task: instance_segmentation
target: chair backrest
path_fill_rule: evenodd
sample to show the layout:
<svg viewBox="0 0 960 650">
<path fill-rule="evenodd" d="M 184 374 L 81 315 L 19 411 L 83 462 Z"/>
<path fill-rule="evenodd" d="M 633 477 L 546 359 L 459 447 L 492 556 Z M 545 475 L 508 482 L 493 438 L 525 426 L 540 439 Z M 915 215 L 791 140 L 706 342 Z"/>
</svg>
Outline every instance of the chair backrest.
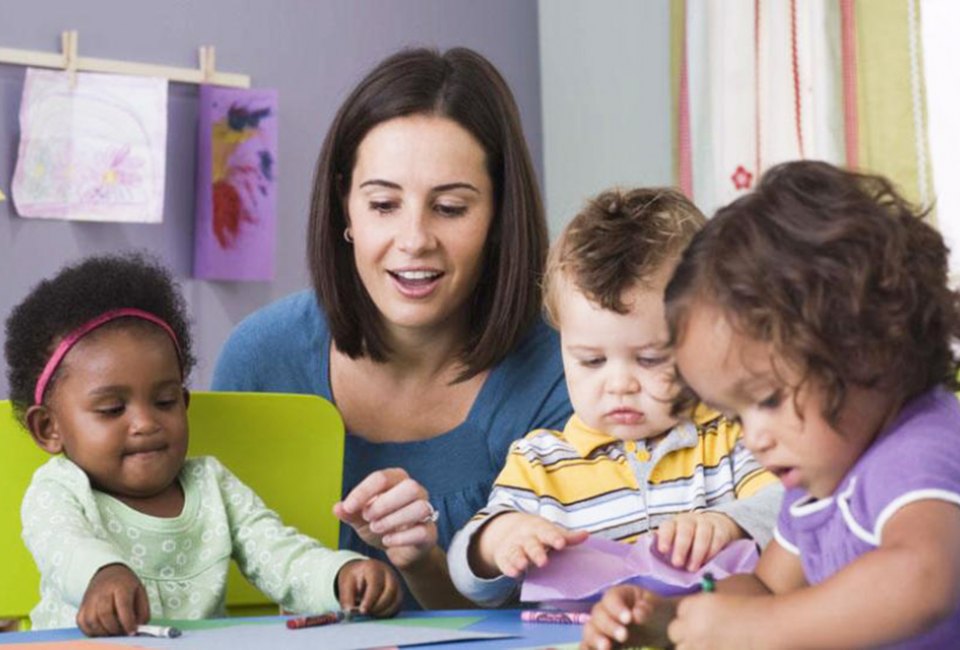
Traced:
<svg viewBox="0 0 960 650">
<path fill-rule="evenodd" d="M 344 429 L 340 415 L 330 403 L 317 396 L 256 393 L 193 392 L 189 409 L 191 456 L 214 455 L 252 489 L 289 524 L 331 548 L 337 548 L 339 524 L 330 511 L 341 495 Z M 20 538 L 20 503 L 34 471 L 49 458 L 12 417 L 9 401 L 0 401 L 0 584 L 0 618 L 25 618 L 39 600 L 39 577 L 33 561 Z M 230 613 L 246 614 L 277 611 L 271 601 L 243 579 L 236 567 L 231 565 L 226 602 Z"/>
<path fill-rule="evenodd" d="M 37 447 L 30 436 L 13 417 L 10 401 L 0 401 L 0 586 L 0 619 L 25 618 L 39 600 L 39 575 L 33 560 L 21 539 L 20 504 L 34 471 L 49 458 L 49 454 Z"/>
</svg>

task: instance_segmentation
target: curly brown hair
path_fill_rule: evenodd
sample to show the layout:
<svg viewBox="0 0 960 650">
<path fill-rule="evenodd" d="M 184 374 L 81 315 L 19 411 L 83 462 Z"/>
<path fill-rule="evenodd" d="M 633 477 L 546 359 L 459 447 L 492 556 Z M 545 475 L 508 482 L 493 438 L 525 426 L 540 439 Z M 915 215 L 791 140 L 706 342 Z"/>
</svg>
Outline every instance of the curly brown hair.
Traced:
<svg viewBox="0 0 960 650">
<path fill-rule="evenodd" d="M 822 162 L 802 161 L 781 164 L 767 171 L 754 191 L 725 207 L 692 239 L 666 290 L 666 306 L 672 341 L 682 340 L 687 313 L 705 301 L 719 307 L 738 331 L 753 339 L 771 344 L 775 355 L 801 372 L 800 384 L 813 379 L 825 392 L 824 416 L 834 424 L 849 386 L 879 388 L 904 401 L 939 384 L 955 388 L 958 364 L 950 345 L 960 336 L 960 301 L 948 282 L 948 251 L 940 234 L 924 220 L 927 215 L 906 201 L 885 177 L 844 170 Z"/>
<path fill-rule="evenodd" d="M 622 300 L 623 293 L 638 282 L 645 282 L 661 269 L 666 260 L 676 258 L 707 219 L 681 192 L 674 189 L 653 187 L 627 190 L 617 189 L 606 190 L 590 200 L 565 228 L 552 247 L 548 257 L 544 280 L 544 308 L 547 319 L 556 328 L 558 321 L 558 285 L 561 278 L 571 281 L 589 299 L 605 309 L 624 314 L 629 310 Z"/>
</svg>

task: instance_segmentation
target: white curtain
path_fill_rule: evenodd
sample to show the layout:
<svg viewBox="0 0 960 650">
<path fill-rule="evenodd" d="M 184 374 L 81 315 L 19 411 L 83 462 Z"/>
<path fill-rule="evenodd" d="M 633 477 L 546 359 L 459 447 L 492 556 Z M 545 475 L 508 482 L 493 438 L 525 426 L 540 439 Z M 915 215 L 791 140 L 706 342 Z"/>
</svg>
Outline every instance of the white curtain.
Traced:
<svg viewBox="0 0 960 650">
<path fill-rule="evenodd" d="M 689 106 L 690 170 L 681 170 L 681 178 L 692 179 L 692 195 L 696 203 L 708 215 L 753 187 L 762 172 L 777 163 L 801 158 L 826 160 L 838 164 L 846 163 L 841 65 L 840 10 L 838 2 L 827 0 L 687 0 L 685 9 L 686 75 Z"/>
<path fill-rule="evenodd" d="M 960 118 L 960 40 L 957 36 L 957 28 L 960 24 L 960 3 L 955 0 L 921 0 L 921 30 L 925 80 L 926 86 L 929 145 L 935 191 L 938 226 L 951 250 L 951 273 L 955 280 L 960 276 Z"/>
</svg>

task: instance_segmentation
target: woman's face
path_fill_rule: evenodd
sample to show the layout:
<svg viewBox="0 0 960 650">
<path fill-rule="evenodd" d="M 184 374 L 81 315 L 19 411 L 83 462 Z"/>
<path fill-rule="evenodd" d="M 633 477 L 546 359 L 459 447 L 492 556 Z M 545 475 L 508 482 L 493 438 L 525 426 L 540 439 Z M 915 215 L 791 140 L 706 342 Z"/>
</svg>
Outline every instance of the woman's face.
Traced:
<svg viewBox="0 0 960 650">
<path fill-rule="evenodd" d="M 431 329 L 460 325 L 467 312 L 468 300 L 476 287 L 483 264 L 483 252 L 493 217 L 493 186 L 487 170 L 485 151 L 471 134 L 449 118 L 425 115 L 396 118 L 379 124 L 368 133 L 359 146 L 347 199 L 348 221 L 353 240 L 354 257 L 361 280 L 389 329 Z"/>
</svg>

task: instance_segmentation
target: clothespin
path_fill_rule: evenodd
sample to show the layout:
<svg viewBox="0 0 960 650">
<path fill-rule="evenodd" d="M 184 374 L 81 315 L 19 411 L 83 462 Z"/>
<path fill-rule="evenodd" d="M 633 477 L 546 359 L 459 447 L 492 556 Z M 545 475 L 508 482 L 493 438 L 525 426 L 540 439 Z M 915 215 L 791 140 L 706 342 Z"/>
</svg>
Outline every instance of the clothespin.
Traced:
<svg viewBox="0 0 960 650">
<path fill-rule="evenodd" d="M 61 45 L 64 58 L 64 68 L 68 75 L 70 89 L 74 90 L 76 86 L 77 74 L 78 57 L 77 53 L 78 49 L 78 32 L 75 30 L 62 31 L 61 38 Z"/>
<path fill-rule="evenodd" d="M 207 84 L 212 83 L 215 75 L 215 50 L 214 46 L 202 46 L 199 48 L 200 68 L 202 79 L 202 83 Z"/>
</svg>

